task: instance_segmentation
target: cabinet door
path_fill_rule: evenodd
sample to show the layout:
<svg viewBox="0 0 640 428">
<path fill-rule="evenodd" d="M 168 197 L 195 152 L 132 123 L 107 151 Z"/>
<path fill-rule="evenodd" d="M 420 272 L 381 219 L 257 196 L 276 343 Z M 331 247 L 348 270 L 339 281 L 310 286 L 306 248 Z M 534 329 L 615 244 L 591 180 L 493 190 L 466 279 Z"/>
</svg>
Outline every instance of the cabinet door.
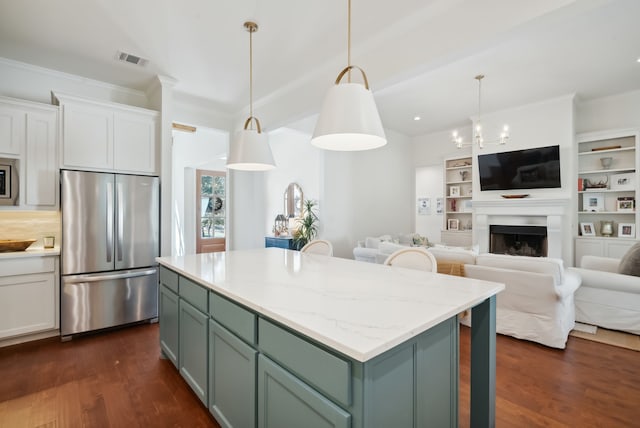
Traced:
<svg viewBox="0 0 640 428">
<path fill-rule="evenodd" d="M 159 313 L 160 335 L 160 345 L 163 352 L 168 359 L 178 368 L 179 364 L 178 358 L 179 352 L 179 300 L 178 296 L 162 283 L 160 289 Z"/>
<path fill-rule="evenodd" d="M 580 266 L 581 259 L 584 255 L 605 256 L 604 242 L 600 239 L 590 239 L 578 238 L 575 242 L 575 266 Z"/>
<path fill-rule="evenodd" d="M 210 411 L 223 427 L 255 427 L 256 364 L 257 358 L 257 351 L 245 343 L 216 322 L 210 319 L 209 340 L 209 403 Z"/>
<path fill-rule="evenodd" d="M 316 391 L 293 375 L 262 355 L 258 355 L 258 427 L 263 428 L 296 427 L 314 428 L 339 427 L 348 428 L 351 423 L 351 415 L 321 395 Z"/>
<path fill-rule="evenodd" d="M 0 277 L 0 339 L 57 328 L 56 327 L 55 272 L 21 275 Z"/>
<path fill-rule="evenodd" d="M 72 168 L 83 168 L 109 170 L 113 168 L 113 112 L 107 108 L 88 104 L 65 103 L 62 107 L 63 124 L 62 137 L 62 166 Z"/>
<path fill-rule="evenodd" d="M 156 119 L 148 115 L 125 112 L 117 112 L 114 116 L 114 170 L 125 172 L 133 172 L 155 174 L 157 170 L 156 159 L 157 159 L 156 140 Z"/>
<path fill-rule="evenodd" d="M 201 312 L 183 299 L 179 300 L 179 363 L 180 373 L 203 403 L 207 406 L 208 402 L 207 390 L 208 386 L 207 358 L 208 346 L 208 315 Z"/>
<path fill-rule="evenodd" d="M 56 122 L 57 116 L 55 111 L 43 113 L 28 112 L 27 119 L 26 146 L 26 170 L 25 179 L 26 183 L 25 194 L 25 204 L 35 206 L 56 206 L 57 180 L 56 133 Z"/>
<path fill-rule="evenodd" d="M 0 153 L 10 155 L 20 155 L 24 144 L 25 130 L 25 119 L 26 115 L 23 109 L 17 108 L 14 106 L 0 104 Z"/>
</svg>

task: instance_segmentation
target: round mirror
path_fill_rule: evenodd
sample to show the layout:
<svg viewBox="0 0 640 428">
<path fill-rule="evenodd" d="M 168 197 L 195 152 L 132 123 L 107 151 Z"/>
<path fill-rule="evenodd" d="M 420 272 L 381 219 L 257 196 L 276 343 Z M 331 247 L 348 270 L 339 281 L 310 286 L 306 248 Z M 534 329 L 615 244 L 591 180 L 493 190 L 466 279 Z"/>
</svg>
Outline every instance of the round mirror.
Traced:
<svg viewBox="0 0 640 428">
<path fill-rule="evenodd" d="M 284 214 L 286 218 L 302 217 L 303 208 L 303 193 L 301 187 L 296 183 L 289 184 L 284 193 Z"/>
</svg>

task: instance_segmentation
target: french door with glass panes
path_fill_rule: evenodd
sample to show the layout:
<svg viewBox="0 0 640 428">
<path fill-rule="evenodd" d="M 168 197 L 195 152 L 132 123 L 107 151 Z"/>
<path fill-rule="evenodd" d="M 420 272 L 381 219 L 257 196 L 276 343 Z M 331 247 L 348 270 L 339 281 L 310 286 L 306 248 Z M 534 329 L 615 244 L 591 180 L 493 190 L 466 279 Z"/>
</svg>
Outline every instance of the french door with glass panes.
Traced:
<svg viewBox="0 0 640 428">
<path fill-rule="evenodd" d="M 196 176 L 198 193 L 196 211 L 197 215 L 196 224 L 197 229 L 196 234 L 196 252 L 201 253 L 225 251 L 226 245 L 226 207 L 227 203 L 226 196 L 226 175 L 224 172 L 201 170 L 197 170 Z"/>
</svg>

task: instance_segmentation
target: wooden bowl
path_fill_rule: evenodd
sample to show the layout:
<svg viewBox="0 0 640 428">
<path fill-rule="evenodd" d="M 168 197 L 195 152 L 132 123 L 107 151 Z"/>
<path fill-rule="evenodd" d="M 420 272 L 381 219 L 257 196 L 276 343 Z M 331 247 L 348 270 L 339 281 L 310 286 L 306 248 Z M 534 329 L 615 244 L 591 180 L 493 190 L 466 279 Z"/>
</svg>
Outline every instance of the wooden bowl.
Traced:
<svg viewBox="0 0 640 428">
<path fill-rule="evenodd" d="M 32 244 L 37 240 L 35 239 L 29 239 L 25 240 L 0 240 L 0 252 L 9 252 L 24 251 Z"/>
</svg>

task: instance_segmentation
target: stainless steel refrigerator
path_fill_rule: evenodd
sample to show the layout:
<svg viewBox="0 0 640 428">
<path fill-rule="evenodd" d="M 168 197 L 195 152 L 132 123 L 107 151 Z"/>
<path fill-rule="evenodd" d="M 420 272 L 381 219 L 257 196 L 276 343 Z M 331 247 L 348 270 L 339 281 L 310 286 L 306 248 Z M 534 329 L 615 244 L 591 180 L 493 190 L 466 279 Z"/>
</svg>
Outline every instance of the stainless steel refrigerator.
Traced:
<svg viewBox="0 0 640 428">
<path fill-rule="evenodd" d="M 155 259 L 159 254 L 159 238 L 160 208 L 159 181 L 158 177 L 61 170 L 61 206 L 62 220 L 60 318 L 62 337 L 78 333 L 140 321 L 157 317 L 158 285 L 158 273 Z"/>
</svg>

